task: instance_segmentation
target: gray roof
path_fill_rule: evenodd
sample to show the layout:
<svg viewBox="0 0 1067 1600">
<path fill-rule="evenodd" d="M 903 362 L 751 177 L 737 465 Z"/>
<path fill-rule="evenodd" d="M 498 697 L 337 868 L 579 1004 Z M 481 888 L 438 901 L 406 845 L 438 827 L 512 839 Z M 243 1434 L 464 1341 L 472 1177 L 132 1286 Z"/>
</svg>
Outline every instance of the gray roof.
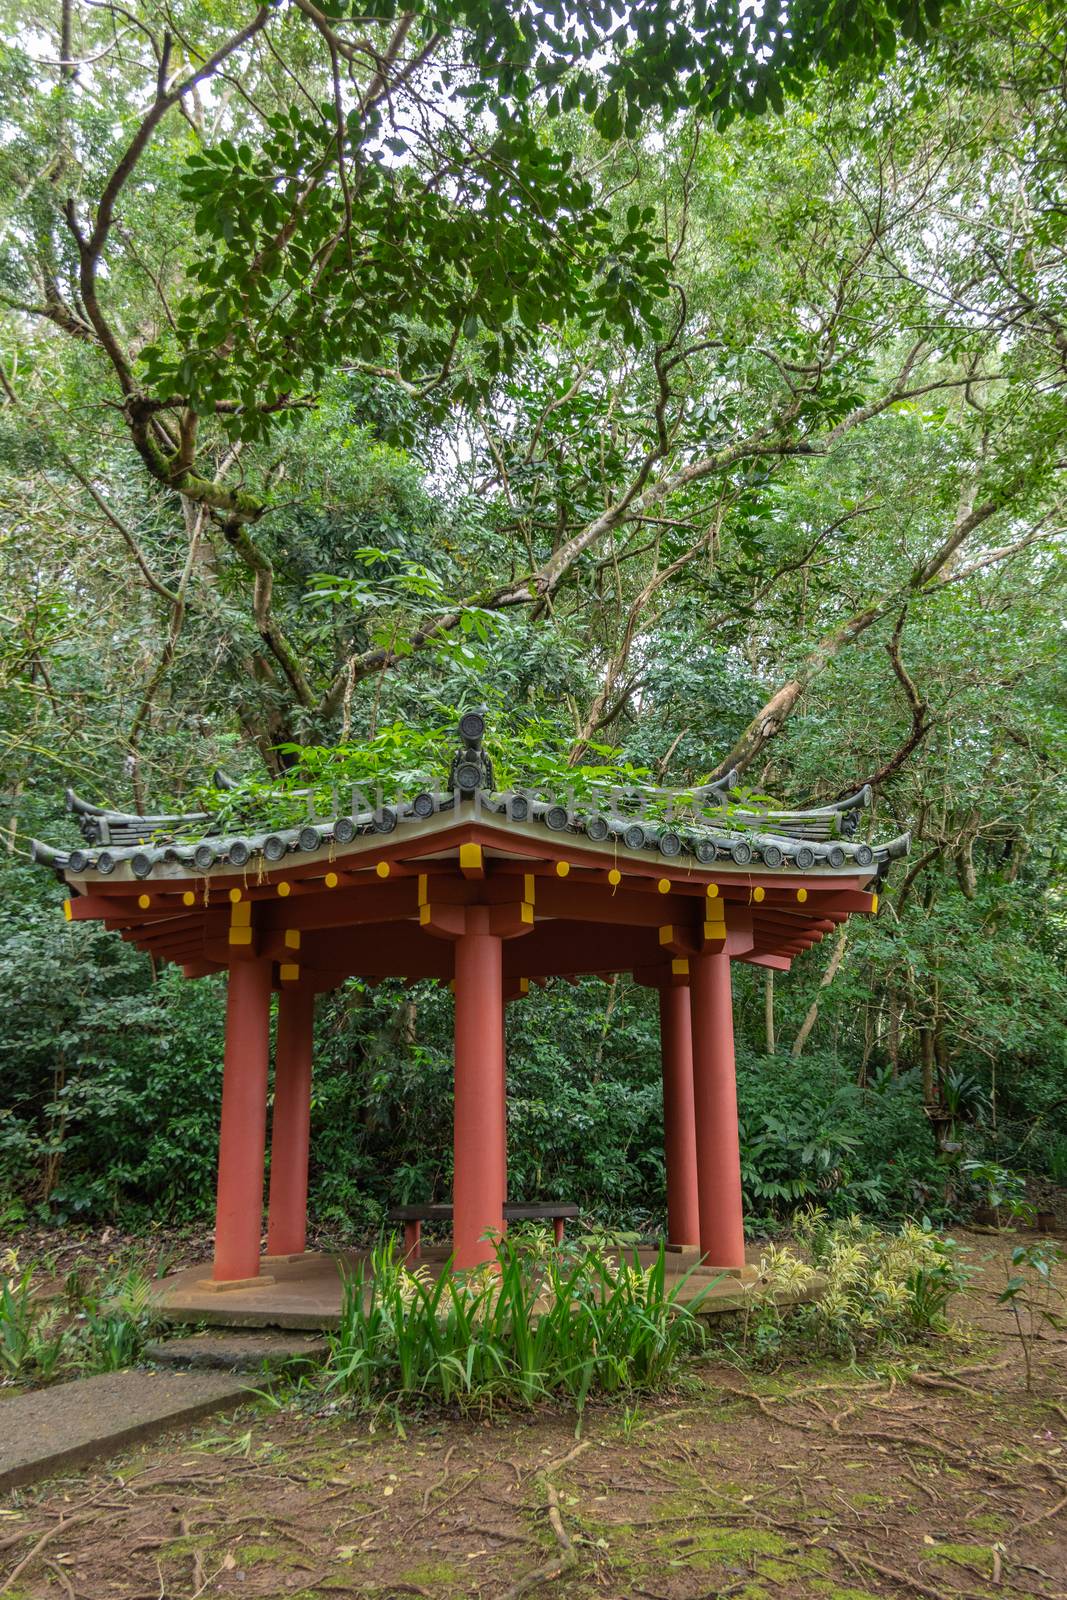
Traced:
<svg viewBox="0 0 1067 1600">
<path fill-rule="evenodd" d="M 869 785 L 832 804 L 799 809 L 759 808 L 729 800 L 739 776 L 733 771 L 714 783 L 690 790 L 614 791 L 605 805 L 588 799 L 567 804 L 542 799 L 526 789 L 496 790 L 491 759 L 483 747 L 484 719 L 481 713 L 467 713 L 459 724 L 459 743 L 442 786 L 372 807 L 361 806 L 355 793 L 351 807 L 283 829 L 255 828 L 237 834 L 208 812 L 144 816 L 93 805 L 67 789 L 66 799 L 87 846 L 65 851 L 35 840 L 30 844 L 33 859 L 62 873 L 92 872 L 107 875 L 127 861 L 133 876 L 147 879 L 160 865 L 181 864 L 199 873 L 227 865 L 241 870 L 251 863 L 271 866 L 330 845 L 349 845 L 361 835 L 390 834 L 407 825 L 453 811 L 460 822 L 479 814 L 499 825 L 531 826 L 632 852 L 657 852 L 665 858 L 689 857 L 705 867 L 721 862 L 736 868 L 755 866 L 774 871 L 839 872 L 850 867 L 885 873 L 891 861 L 907 854 L 911 842 L 908 832 L 878 845 L 855 839 L 862 813 L 872 803 Z M 236 787 L 223 773 L 214 774 L 217 788 Z"/>
</svg>

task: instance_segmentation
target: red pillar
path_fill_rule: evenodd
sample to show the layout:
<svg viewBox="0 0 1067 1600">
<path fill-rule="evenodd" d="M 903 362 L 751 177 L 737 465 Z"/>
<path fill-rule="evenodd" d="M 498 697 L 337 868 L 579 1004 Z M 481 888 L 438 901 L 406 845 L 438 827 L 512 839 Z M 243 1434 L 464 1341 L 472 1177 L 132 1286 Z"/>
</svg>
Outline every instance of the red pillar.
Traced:
<svg viewBox="0 0 1067 1600">
<path fill-rule="evenodd" d="M 730 957 L 724 952 L 690 957 L 696 1146 L 697 1156 L 700 1247 L 707 1263 L 713 1267 L 738 1268 L 745 1266 L 730 965 Z"/>
<path fill-rule="evenodd" d="M 507 1148 L 507 1046 L 506 1023 L 506 1004 L 502 1002 L 501 1009 L 501 1090 L 503 1141 L 501 1165 L 502 1182 L 501 1187 L 501 1202 L 502 1208 L 507 1205 L 508 1193 Z M 506 1232 L 506 1223 L 502 1222 L 501 1232 Z"/>
<path fill-rule="evenodd" d="M 221 1113 L 213 1279 L 222 1281 L 257 1277 L 262 1219 L 272 969 L 269 960 L 235 961 L 229 969 L 222 1105 Z"/>
<path fill-rule="evenodd" d="M 312 1052 L 315 993 L 304 984 L 282 989 L 279 996 L 275 1064 L 275 1087 L 272 1129 L 267 1242 L 267 1254 L 274 1257 L 303 1253 L 306 1243 L 306 1230 Z"/>
<path fill-rule="evenodd" d="M 503 1232 L 503 1196 L 506 1184 L 506 1134 L 504 1112 L 502 953 L 501 939 L 489 932 L 489 907 L 471 906 L 466 911 L 466 930 L 455 942 L 454 1215 L 454 1263 L 457 1268 L 470 1268 L 494 1259 L 493 1243 L 482 1236 L 488 1231 Z"/>
<path fill-rule="evenodd" d="M 693 1043 L 689 986 L 662 984 L 659 991 L 668 1224 L 668 1243 L 697 1248 L 700 1238 L 696 1141 L 694 1111 Z"/>
</svg>

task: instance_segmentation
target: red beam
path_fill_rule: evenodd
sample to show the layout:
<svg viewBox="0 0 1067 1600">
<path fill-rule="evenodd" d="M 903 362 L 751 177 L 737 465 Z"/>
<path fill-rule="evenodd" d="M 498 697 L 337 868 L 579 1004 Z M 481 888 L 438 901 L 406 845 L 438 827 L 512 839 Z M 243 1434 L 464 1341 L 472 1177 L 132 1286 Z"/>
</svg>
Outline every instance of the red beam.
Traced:
<svg viewBox="0 0 1067 1600">
<path fill-rule="evenodd" d="M 793 961 L 789 956 L 763 953 L 764 952 L 753 952 L 736 958 L 745 963 L 773 970 L 789 972 Z"/>
</svg>

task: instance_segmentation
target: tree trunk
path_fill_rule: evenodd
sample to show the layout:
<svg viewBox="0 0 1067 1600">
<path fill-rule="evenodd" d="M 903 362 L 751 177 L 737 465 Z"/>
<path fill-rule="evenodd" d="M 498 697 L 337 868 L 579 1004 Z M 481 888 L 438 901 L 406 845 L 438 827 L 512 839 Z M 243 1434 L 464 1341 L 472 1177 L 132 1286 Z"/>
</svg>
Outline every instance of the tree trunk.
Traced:
<svg viewBox="0 0 1067 1600">
<path fill-rule="evenodd" d="M 842 928 L 834 951 L 827 969 L 820 982 L 817 994 L 806 1015 L 794 1042 L 791 1053 L 794 1059 L 798 1059 L 818 1017 L 819 1005 L 819 995 L 834 979 L 844 957 L 848 937 L 846 924 Z"/>
<path fill-rule="evenodd" d="M 766 1041 L 766 1054 L 773 1057 L 776 1053 L 775 1010 L 774 1001 L 774 969 L 767 968 L 765 975 L 765 989 L 764 1002 Z"/>
<path fill-rule="evenodd" d="M 937 1105 L 936 1091 L 934 1035 L 933 1029 L 927 1025 L 919 1029 L 923 1101 L 924 1107 L 933 1108 Z"/>
<path fill-rule="evenodd" d="M 802 662 L 794 677 L 776 690 L 749 724 L 721 763 L 716 776 L 722 776 L 733 768 L 743 772 L 783 727 L 807 688 L 837 656 L 841 650 L 856 640 L 892 607 L 929 587 L 950 564 L 965 540 L 1001 507 L 1003 496 L 975 508 L 973 487 L 963 494 L 950 532 L 931 556 L 917 564 L 904 584 L 878 598 L 821 640 Z"/>
</svg>

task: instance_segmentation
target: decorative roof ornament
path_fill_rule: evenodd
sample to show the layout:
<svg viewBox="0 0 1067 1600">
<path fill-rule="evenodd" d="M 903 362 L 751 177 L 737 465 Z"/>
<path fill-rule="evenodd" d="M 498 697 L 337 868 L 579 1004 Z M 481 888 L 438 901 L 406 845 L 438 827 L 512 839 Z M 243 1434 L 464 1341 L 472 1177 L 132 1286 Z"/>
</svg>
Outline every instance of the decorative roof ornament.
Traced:
<svg viewBox="0 0 1067 1600">
<path fill-rule="evenodd" d="M 483 709 L 465 712 L 459 721 L 458 732 L 462 744 L 453 757 L 450 765 L 448 787 L 458 796 L 469 800 L 478 792 L 492 792 L 495 786 L 492 762 L 482 745 L 486 724 L 486 717 Z"/>
</svg>

